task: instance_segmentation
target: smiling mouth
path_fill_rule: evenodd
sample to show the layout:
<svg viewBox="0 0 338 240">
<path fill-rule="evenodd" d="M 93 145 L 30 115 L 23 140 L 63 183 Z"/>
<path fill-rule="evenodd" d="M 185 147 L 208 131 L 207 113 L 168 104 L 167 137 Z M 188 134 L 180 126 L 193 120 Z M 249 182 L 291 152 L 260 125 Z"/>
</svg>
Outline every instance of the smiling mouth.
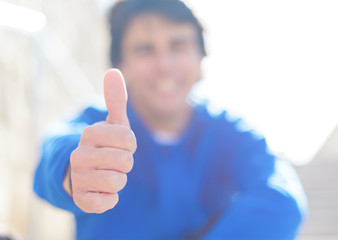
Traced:
<svg viewBox="0 0 338 240">
<path fill-rule="evenodd" d="M 159 93 L 168 94 L 174 93 L 178 88 L 178 84 L 172 79 L 164 79 L 159 81 L 158 81 L 155 86 L 155 90 L 159 92 Z"/>
</svg>

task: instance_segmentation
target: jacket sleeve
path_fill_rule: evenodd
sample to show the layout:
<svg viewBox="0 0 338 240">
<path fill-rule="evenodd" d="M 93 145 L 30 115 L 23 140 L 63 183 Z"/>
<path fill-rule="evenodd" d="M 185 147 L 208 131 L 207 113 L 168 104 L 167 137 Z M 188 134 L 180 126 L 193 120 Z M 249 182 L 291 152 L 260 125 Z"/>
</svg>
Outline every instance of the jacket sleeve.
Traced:
<svg viewBox="0 0 338 240">
<path fill-rule="evenodd" d="M 218 220 L 204 237 L 203 240 L 227 239 L 244 240 L 249 239 L 256 240 L 284 240 L 295 239 L 300 225 L 307 210 L 307 203 L 306 198 L 296 172 L 288 161 L 282 159 L 278 159 L 273 155 L 268 152 L 265 140 L 264 138 L 259 140 L 253 138 L 252 134 L 243 134 L 245 135 L 235 147 L 231 169 L 233 176 L 239 190 L 230 204 L 220 216 Z"/>
<path fill-rule="evenodd" d="M 79 125 L 69 126 L 66 127 L 71 130 L 61 129 L 58 134 L 50 137 L 45 140 L 42 146 L 41 157 L 35 172 L 33 188 L 36 194 L 43 199 L 55 206 L 72 212 L 75 214 L 82 213 L 82 212 L 74 203 L 71 197 L 66 192 L 63 187 L 63 180 L 66 169 L 69 163 L 71 153 L 78 145 L 83 127 L 79 132 Z"/>
</svg>

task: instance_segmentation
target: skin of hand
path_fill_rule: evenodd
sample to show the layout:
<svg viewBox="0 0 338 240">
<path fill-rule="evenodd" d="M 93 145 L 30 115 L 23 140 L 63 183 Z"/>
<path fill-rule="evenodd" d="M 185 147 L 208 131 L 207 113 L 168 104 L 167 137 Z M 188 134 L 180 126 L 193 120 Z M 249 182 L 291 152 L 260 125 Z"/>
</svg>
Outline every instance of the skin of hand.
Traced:
<svg viewBox="0 0 338 240">
<path fill-rule="evenodd" d="M 106 121 L 96 123 L 85 128 L 83 132 L 78 146 L 72 153 L 70 159 L 70 165 L 64 178 L 63 185 L 67 193 L 72 196 L 75 204 L 83 211 L 89 213 L 102 213 L 110 209 L 114 208 L 118 201 L 118 191 L 124 188 L 127 182 L 127 173 L 131 171 L 134 162 L 133 155 L 137 147 L 136 138 L 133 132 L 130 128 L 129 121 L 126 113 L 127 93 L 124 79 L 121 72 L 116 69 L 110 69 L 105 73 L 104 80 L 104 93 L 108 114 Z M 70 189 L 69 180 L 69 170 L 71 175 L 72 192 Z"/>
</svg>

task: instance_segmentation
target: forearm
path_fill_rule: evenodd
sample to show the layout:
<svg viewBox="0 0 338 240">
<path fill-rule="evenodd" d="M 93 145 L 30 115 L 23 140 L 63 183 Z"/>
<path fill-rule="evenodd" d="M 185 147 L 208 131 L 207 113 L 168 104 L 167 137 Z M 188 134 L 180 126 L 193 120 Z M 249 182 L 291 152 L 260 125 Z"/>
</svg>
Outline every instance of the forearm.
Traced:
<svg viewBox="0 0 338 240">
<path fill-rule="evenodd" d="M 69 177 L 67 180 L 69 161 L 71 152 L 76 148 L 79 140 L 79 135 L 68 135 L 66 136 L 59 136 L 48 139 L 43 146 L 41 159 L 35 173 L 34 184 L 34 190 L 38 196 L 46 200 L 55 206 L 75 213 L 81 212 L 81 210 L 77 208 L 69 194 L 70 192 L 67 186 L 69 186 Z"/>
<path fill-rule="evenodd" d="M 211 230 L 205 239 L 215 239 L 219 238 L 232 239 L 258 239 L 262 240 L 267 239 L 294 239 L 303 220 L 307 213 L 307 202 L 306 197 L 296 173 L 292 166 L 286 160 L 278 159 L 274 165 L 274 171 L 266 181 L 259 184 L 252 185 L 250 179 L 243 180 L 247 185 L 243 186 L 240 192 L 227 209 L 219 220 Z"/>
<path fill-rule="evenodd" d="M 303 217 L 301 210 L 293 197 L 284 195 L 276 190 L 266 188 L 268 189 L 258 190 L 254 192 L 239 194 L 232 204 L 227 209 L 209 232 L 203 239 L 205 240 L 218 239 L 254 239 L 267 240 L 272 239 L 279 240 L 294 239 L 296 236 Z"/>
</svg>

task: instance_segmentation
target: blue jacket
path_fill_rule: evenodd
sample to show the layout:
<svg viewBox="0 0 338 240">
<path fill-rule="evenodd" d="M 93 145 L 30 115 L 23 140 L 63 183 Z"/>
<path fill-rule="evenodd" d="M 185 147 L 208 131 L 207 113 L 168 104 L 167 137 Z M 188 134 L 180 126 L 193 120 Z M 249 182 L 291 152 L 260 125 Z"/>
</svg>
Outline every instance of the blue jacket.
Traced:
<svg viewBox="0 0 338 240">
<path fill-rule="evenodd" d="M 63 189 L 62 182 L 71 152 L 76 148 L 84 127 L 105 119 L 108 111 L 93 107 L 88 107 L 75 119 L 69 122 L 54 135 L 48 138 L 43 145 L 41 159 L 35 173 L 34 190 L 38 195 L 57 207 L 73 212 L 76 219 L 76 240 L 145 239 L 190 239 L 279 240 L 295 239 L 306 210 L 306 199 L 298 178 L 292 166 L 285 160 L 277 158 L 268 150 L 265 139 L 256 133 L 245 128 L 243 121 L 231 119 L 225 111 L 219 114 L 213 114 L 206 105 L 196 105 L 190 122 L 177 144 L 171 145 L 158 144 L 129 104 L 128 106 L 128 117 L 138 142 L 138 148 L 134 156 L 134 167 L 128 175 L 127 186 L 119 192 L 119 202 L 114 208 L 102 214 L 89 214 L 81 211 Z"/>
</svg>

